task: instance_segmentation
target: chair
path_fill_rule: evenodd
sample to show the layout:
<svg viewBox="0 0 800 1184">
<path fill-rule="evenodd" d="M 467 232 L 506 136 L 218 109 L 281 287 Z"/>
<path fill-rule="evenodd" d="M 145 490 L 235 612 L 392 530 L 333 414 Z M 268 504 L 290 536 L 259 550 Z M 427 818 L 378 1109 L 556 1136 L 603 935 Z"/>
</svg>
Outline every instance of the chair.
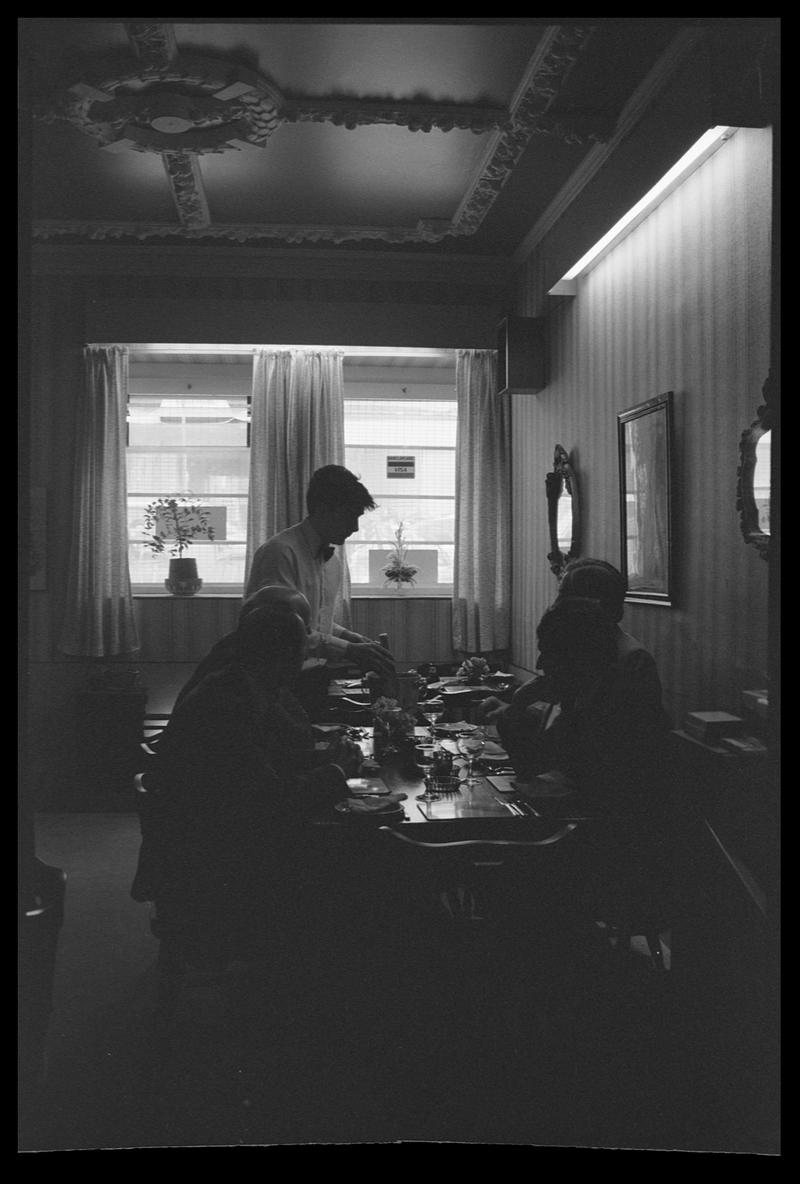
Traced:
<svg viewBox="0 0 800 1184">
<path fill-rule="evenodd" d="M 148 771 L 135 774 L 134 787 L 142 834 L 142 844 L 131 893 L 134 900 L 151 904 L 150 931 L 159 941 L 157 961 L 156 1020 L 163 1024 L 169 1020 L 182 988 L 191 972 L 224 971 L 233 961 L 259 959 L 265 952 L 262 934 L 251 927 L 247 900 L 242 897 L 206 899 L 203 903 L 208 911 L 195 916 L 194 901 L 187 903 L 172 887 L 164 885 L 163 868 L 173 853 L 168 838 L 165 845 L 158 813 L 158 798 L 148 781 Z M 224 917 L 224 927 L 220 929 L 205 923 L 214 917 Z"/>
<path fill-rule="evenodd" d="M 171 713 L 150 713 L 144 715 L 143 720 L 142 740 L 139 747 L 148 755 L 154 755 L 156 746 L 161 734 L 171 719 Z"/>
<path fill-rule="evenodd" d="M 406 828 L 379 827 L 378 831 L 396 847 L 402 846 L 422 859 L 440 890 L 440 902 L 453 922 L 470 925 L 486 921 L 485 892 L 490 878 L 503 874 L 496 869 L 505 869 L 530 855 L 531 850 L 554 849 L 578 828 L 578 821 L 569 821 L 558 825 L 556 829 L 539 839 L 472 839 L 429 841 L 413 837 Z"/>
</svg>

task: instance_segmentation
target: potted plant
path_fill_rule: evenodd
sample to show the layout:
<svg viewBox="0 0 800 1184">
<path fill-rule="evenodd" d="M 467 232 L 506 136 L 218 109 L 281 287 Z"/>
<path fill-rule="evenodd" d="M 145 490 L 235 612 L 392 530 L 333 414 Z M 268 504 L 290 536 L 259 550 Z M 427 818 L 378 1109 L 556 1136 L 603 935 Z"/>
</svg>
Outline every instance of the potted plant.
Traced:
<svg viewBox="0 0 800 1184">
<path fill-rule="evenodd" d="M 199 536 L 213 541 L 214 531 L 210 524 L 210 514 L 192 494 L 174 494 L 156 499 L 145 507 L 144 519 L 148 532 L 145 543 L 156 555 L 168 550 L 170 555 L 169 574 L 164 586 L 175 596 L 194 596 L 202 586 L 202 580 L 198 578 L 196 559 L 185 558 L 183 554 Z"/>
<path fill-rule="evenodd" d="M 385 587 L 393 584 L 398 592 L 407 584 L 415 584 L 415 577 L 419 568 L 407 562 L 407 547 L 404 540 L 403 529 L 404 525 L 402 520 L 394 532 L 395 542 L 389 561 L 382 569 L 386 578 Z"/>
</svg>

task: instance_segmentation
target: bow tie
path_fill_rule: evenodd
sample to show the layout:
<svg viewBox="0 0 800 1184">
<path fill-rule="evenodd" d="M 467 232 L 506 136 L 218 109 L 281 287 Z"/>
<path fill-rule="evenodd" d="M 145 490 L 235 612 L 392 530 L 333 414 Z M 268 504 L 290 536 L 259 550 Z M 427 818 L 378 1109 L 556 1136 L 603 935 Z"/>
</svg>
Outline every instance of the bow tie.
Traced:
<svg viewBox="0 0 800 1184">
<path fill-rule="evenodd" d="M 318 551 L 318 557 L 322 559 L 323 562 L 326 562 L 333 556 L 335 549 L 332 545 L 323 544 Z"/>
</svg>

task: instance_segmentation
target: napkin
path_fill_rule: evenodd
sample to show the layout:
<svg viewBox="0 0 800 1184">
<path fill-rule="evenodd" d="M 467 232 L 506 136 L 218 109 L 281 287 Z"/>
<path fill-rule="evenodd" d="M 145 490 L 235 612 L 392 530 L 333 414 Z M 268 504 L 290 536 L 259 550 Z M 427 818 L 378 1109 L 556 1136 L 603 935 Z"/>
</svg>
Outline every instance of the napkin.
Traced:
<svg viewBox="0 0 800 1184">
<path fill-rule="evenodd" d="M 502 761 L 507 762 L 509 758 L 505 749 L 500 744 L 488 738 L 485 743 L 483 751 L 480 755 L 480 759 L 487 759 L 495 761 Z"/>
</svg>

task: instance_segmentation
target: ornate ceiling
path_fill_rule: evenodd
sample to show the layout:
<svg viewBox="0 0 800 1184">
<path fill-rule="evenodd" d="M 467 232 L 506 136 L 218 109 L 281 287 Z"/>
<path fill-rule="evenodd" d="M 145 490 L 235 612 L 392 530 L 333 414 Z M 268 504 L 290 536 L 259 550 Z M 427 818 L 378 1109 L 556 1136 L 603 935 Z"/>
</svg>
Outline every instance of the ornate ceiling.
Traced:
<svg viewBox="0 0 800 1184">
<path fill-rule="evenodd" d="M 452 247 L 462 252 L 510 255 L 592 149 L 612 137 L 622 114 L 678 32 L 672 20 L 602 18 L 549 25 L 526 20 L 470 21 L 262 20 L 124 21 L 22 18 L 22 87 L 32 115 L 29 201 L 34 237 L 40 240 L 148 242 L 217 239 L 242 243 L 351 244 Z"/>
</svg>

